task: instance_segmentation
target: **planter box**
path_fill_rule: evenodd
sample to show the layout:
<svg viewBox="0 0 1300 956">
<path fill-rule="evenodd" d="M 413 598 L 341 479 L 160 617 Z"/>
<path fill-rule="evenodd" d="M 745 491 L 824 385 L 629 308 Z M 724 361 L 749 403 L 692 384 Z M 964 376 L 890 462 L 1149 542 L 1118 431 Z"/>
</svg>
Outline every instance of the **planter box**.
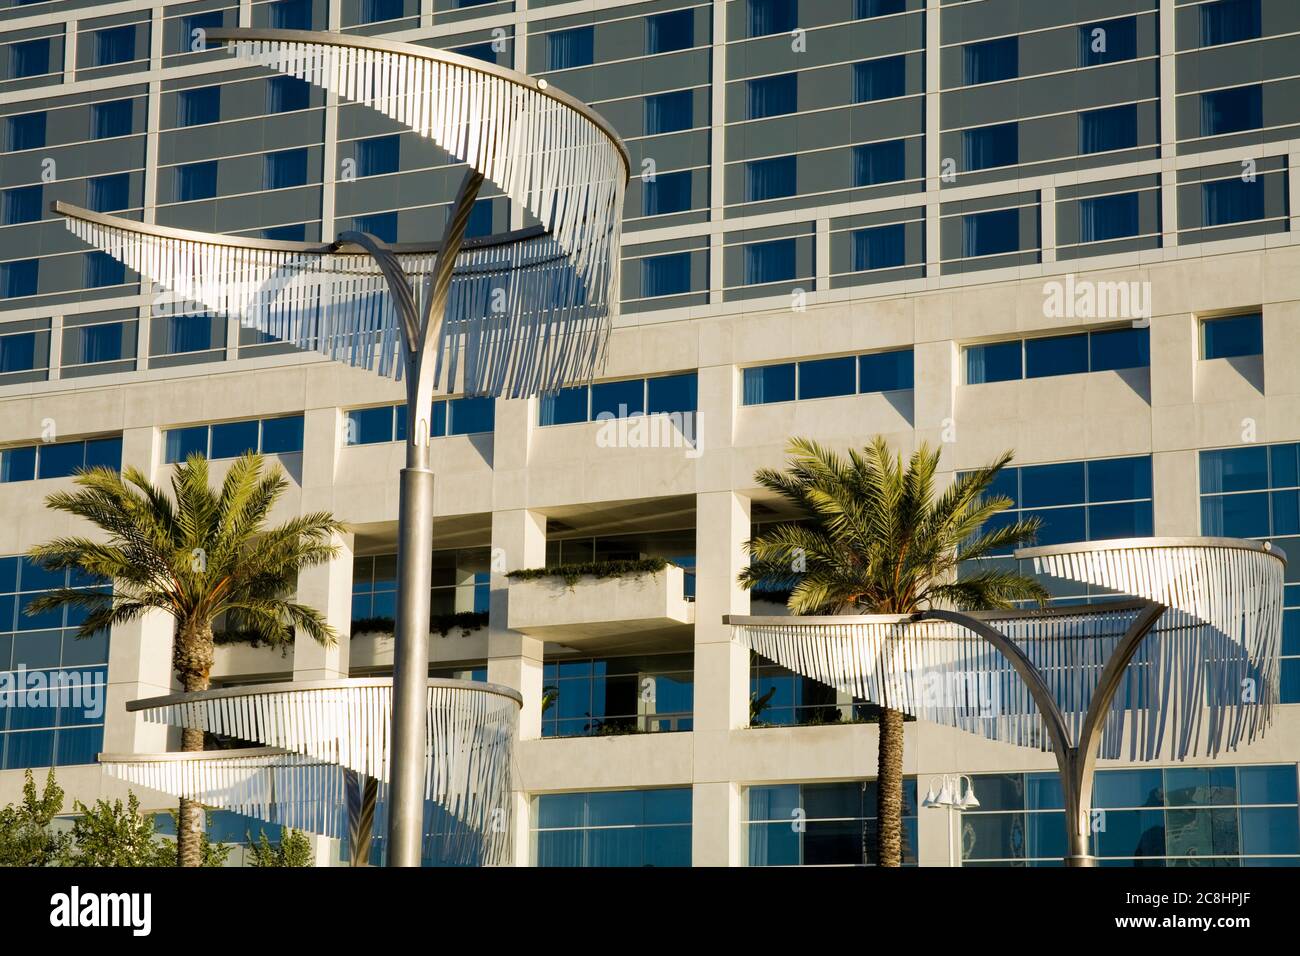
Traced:
<svg viewBox="0 0 1300 956">
<path fill-rule="evenodd" d="M 509 584 L 508 628 L 537 637 L 569 643 L 576 638 L 595 638 L 684 627 L 694 624 L 694 605 L 684 598 L 684 573 L 682 568 L 671 565 L 659 572 L 647 572 L 608 578 L 583 577 L 570 586 L 561 577 L 513 580 Z"/>
</svg>

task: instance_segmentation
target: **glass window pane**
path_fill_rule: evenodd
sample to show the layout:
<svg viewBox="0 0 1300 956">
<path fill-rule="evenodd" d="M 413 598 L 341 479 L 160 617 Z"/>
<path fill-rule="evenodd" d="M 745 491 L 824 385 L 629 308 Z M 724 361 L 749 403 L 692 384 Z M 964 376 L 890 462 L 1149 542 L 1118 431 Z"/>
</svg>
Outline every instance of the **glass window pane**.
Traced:
<svg viewBox="0 0 1300 956">
<path fill-rule="evenodd" d="M 980 384 L 1020 379 L 1022 375 L 1022 345 L 1020 340 L 1010 342 L 994 343 L 986 345 L 972 346 L 966 350 L 967 364 L 967 384 Z"/>
<path fill-rule="evenodd" d="M 107 467 L 120 471 L 121 461 L 122 438 L 118 437 L 88 440 L 85 444 L 85 467 Z"/>
<path fill-rule="evenodd" d="M 694 43 L 694 9 L 683 9 L 646 17 L 646 53 L 651 54 L 665 53 L 692 47 Z"/>
<path fill-rule="evenodd" d="M 347 429 L 344 443 L 351 445 L 359 445 L 388 442 L 394 440 L 393 432 L 394 411 L 392 406 L 348 411 Z"/>
<path fill-rule="evenodd" d="M 192 454 L 201 454 L 206 456 L 208 451 L 208 426 L 194 426 L 189 428 L 171 429 L 165 433 L 165 463 L 176 463 L 184 461 Z"/>
<path fill-rule="evenodd" d="M 36 450 L 35 446 L 24 446 L 0 451 L 0 483 L 19 481 L 33 480 L 35 476 Z"/>
<path fill-rule="evenodd" d="M 1200 455 L 1201 491 L 1206 492 L 1228 492 L 1261 489 L 1268 487 L 1268 451 L 1266 447 L 1252 446 L 1253 447 L 1202 451 Z"/>
<path fill-rule="evenodd" d="M 303 436 L 304 420 L 302 415 L 266 419 L 261 422 L 262 432 L 262 452 L 266 454 L 300 453 L 303 448 Z"/>
<path fill-rule="evenodd" d="M 542 395 L 539 404 L 539 424 L 543 426 L 584 422 L 588 420 L 588 388 L 584 386 L 565 388 L 555 392 Z"/>
<path fill-rule="evenodd" d="M 747 406 L 790 401 L 795 400 L 796 376 L 796 366 L 792 363 L 743 369 L 743 404 Z"/>
<path fill-rule="evenodd" d="M 1276 808 L 1243 808 L 1240 812 L 1241 836 L 1241 852 L 1248 854 L 1300 854 L 1300 820 L 1295 806 Z"/>
<path fill-rule="evenodd" d="M 597 383 L 591 387 L 591 416 L 594 421 L 602 417 L 626 417 L 643 413 L 645 384 L 643 378 L 625 381 Z"/>
<path fill-rule="evenodd" d="M 1129 328 L 1094 332 L 1089 336 L 1090 354 L 1090 368 L 1092 372 L 1120 369 L 1150 367 L 1149 328 Z"/>
<path fill-rule="evenodd" d="M 1125 503 L 1090 506 L 1087 510 L 1087 540 L 1100 540 L 1151 536 L 1153 522 L 1152 507 L 1149 502 L 1131 502 Z"/>
<path fill-rule="evenodd" d="M 494 427 L 495 400 L 489 397 L 451 399 L 448 403 L 448 418 L 447 435 L 460 435 L 491 432 Z"/>
<path fill-rule="evenodd" d="M 235 458 L 247 452 L 257 452 L 259 425 L 257 420 L 216 424 L 211 427 L 211 444 L 210 457 L 216 459 Z"/>
<path fill-rule="evenodd" d="M 84 465 L 85 449 L 84 441 L 44 444 L 38 447 L 38 478 L 53 478 L 70 476 Z"/>
<path fill-rule="evenodd" d="M 1095 852 L 1098 856 L 1127 858 L 1136 857 L 1156 857 L 1165 855 L 1165 814 L 1160 811 L 1143 810 L 1135 811 L 1112 811 L 1098 814 L 1097 823 L 1100 828 L 1095 834 Z"/>
<path fill-rule="evenodd" d="M 647 412 L 651 414 L 682 412 L 694 412 L 697 407 L 697 377 L 695 372 L 678 375 L 656 377 L 647 380 Z"/>
<path fill-rule="evenodd" d="M 1297 800 L 1297 785 L 1296 766 L 1292 764 L 1275 766 L 1244 766 L 1238 769 L 1240 792 L 1240 799 L 1243 804 L 1273 804 L 1284 803 L 1295 804 Z"/>
<path fill-rule="evenodd" d="M 1079 65 L 1085 67 L 1133 59 L 1137 56 L 1136 41 L 1136 17 L 1125 18 L 1090 24 L 1079 28 Z"/>
<path fill-rule="evenodd" d="M 1087 461 L 1088 502 L 1121 501 L 1152 497 L 1152 470 L 1151 459 L 1145 455 L 1137 457 Z"/>
<path fill-rule="evenodd" d="M 1267 493 L 1251 493 L 1217 496 L 1206 496 L 1202 498 L 1202 533 L 1211 536 L 1247 537 L 1267 537 L 1269 533 L 1269 497 Z"/>
<path fill-rule="evenodd" d="M 852 357 L 838 358 L 798 363 L 799 395 L 800 400 L 855 394 L 856 390 L 856 360 Z"/>
<path fill-rule="evenodd" d="M 906 349 L 859 356 L 859 391 L 863 393 L 895 391 L 912 389 L 914 384 L 914 357 L 912 349 Z"/>
<path fill-rule="evenodd" d="M 1259 313 L 1204 321 L 1202 325 L 1203 333 L 1203 358 L 1207 360 L 1221 358 L 1263 354 L 1262 321 Z"/>
<path fill-rule="evenodd" d="M 1069 462 L 1057 464 L 1021 467 L 1021 504 L 1026 507 L 1080 503 L 1085 500 L 1085 466 L 1083 462 Z"/>
<path fill-rule="evenodd" d="M 1102 771 L 1096 774 L 1093 792 L 1094 807 L 1102 808 L 1125 808 L 1158 807 L 1163 805 L 1163 787 L 1160 769 Z"/>
<path fill-rule="evenodd" d="M 1025 341 L 1025 375 L 1029 378 L 1088 372 L 1088 338 L 1086 334 L 1048 337 Z"/>
</svg>

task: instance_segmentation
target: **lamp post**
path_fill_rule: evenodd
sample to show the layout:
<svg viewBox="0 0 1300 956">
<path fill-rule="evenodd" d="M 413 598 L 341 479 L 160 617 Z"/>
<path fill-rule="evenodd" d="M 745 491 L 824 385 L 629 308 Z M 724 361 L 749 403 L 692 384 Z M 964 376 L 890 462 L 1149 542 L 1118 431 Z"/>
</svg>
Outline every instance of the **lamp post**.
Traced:
<svg viewBox="0 0 1300 956">
<path fill-rule="evenodd" d="M 969 775 L 953 775 L 943 774 L 932 779 L 926 795 L 921 804 L 924 808 L 946 808 L 948 812 L 947 820 L 949 863 L 950 867 L 958 866 L 959 862 L 955 855 L 953 833 L 954 814 L 958 814 L 962 811 L 978 808 L 980 804 L 975 794 L 972 780 Z M 941 782 L 937 792 L 935 788 L 935 781 Z M 962 790 L 963 780 L 967 786 Z"/>
</svg>

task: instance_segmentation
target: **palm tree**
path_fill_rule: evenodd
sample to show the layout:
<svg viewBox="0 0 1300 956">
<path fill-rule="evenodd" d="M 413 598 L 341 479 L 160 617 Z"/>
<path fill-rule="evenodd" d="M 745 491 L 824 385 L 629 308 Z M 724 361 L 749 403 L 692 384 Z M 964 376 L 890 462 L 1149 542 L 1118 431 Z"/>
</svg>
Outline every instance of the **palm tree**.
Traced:
<svg viewBox="0 0 1300 956">
<path fill-rule="evenodd" d="M 326 647 L 336 642 L 336 633 L 319 611 L 291 600 L 300 569 L 320 564 L 338 554 L 332 536 L 344 527 L 325 511 L 303 515 L 267 528 L 267 516 L 288 485 L 282 469 L 275 465 L 263 473 L 263 457 L 249 453 L 234 461 L 218 493 L 209 487 L 208 460 L 195 454 L 173 472 L 170 497 L 137 469 L 96 468 L 77 473 L 77 491 L 50 494 L 46 506 L 87 520 L 103 532 L 101 542 L 82 537 L 59 538 L 32 549 L 29 556 L 51 572 L 71 568 L 113 584 L 112 594 L 66 588 L 52 590 L 31 603 L 28 613 L 39 613 L 72 604 L 88 611 L 77 637 L 84 637 L 159 609 L 170 614 L 174 622 L 172 665 L 185 692 L 207 690 L 214 658 L 213 623 L 224 613 L 228 624 L 242 627 L 275 644 L 290 641 L 296 627 Z M 200 866 L 203 810 L 197 802 L 181 799 L 177 825 L 179 865 Z M 203 730 L 185 729 L 181 749 L 186 752 L 204 750 Z"/>
<path fill-rule="evenodd" d="M 854 609 L 861 613 L 906 614 L 937 606 L 973 610 L 1010 607 L 1016 601 L 1044 602 L 1048 594 L 1035 579 L 992 564 L 958 576 L 958 562 L 1003 554 L 1033 539 L 1039 527 L 1039 519 L 1019 520 L 982 531 L 986 522 L 1013 504 L 1006 496 L 985 496 L 1001 469 L 1013 459 L 1008 451 L 988 466 L 960 476 L 938 496 L 934 485 L 941 453 L 923 444 L 904 466 L 902 455 L 894 456 L 880 436 L 861 451 L 849 450 L 847 460 L 809 439 L 791 440 L 787 470 L 758 470 L 754 480 L 798 508 L 810 521 L 783 523 L 765 529 L 746 543 L 751 561 L 738 578 L 743 587 L 789 589 L 788 608 L 797 615 L 835 614 Z M 877 795 L 877 854 L 881 866 L 901 866 L 903 713 L 886 707 L 880 711 Z"/>
</svg>

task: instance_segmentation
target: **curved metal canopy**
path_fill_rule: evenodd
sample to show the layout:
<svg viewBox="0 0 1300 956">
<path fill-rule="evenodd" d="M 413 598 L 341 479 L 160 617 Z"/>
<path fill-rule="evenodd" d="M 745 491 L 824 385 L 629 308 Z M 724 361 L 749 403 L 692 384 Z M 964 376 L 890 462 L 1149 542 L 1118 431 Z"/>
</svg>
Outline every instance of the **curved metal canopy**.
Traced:
<svg viewBox="0 0 1300 956">
<path fill-rule="evenodd" d="M 344 810 L 349 774 L 377 780 L 382 794 L 389 779 L 392 682 L 387 677 L 252 685 L 162 696 L 129 702 L 127 708 L 153 722 L 209 732 L 267 746 L 250 749 L 140 755 L 101 755 L 100 761 L 113 776 L 212 806 L 331 836 L 346 836 L 355 823 Z M 429 679 L 428 683 L 425 777 L 426 820 L 441 844 L 443 858 L 459 862 L 505 863 L 509 858 L 511 831 L 511 761 L 522 697 L 510 688 L 483 682 Z"/>
<path fill-rule="evenodd" d="M 408 126 L 490 181 L 539 220 L 541 226 L 485 241 L 466 240 L 457 256 L 449 290 L 437 289 L 437 246 L 397 246 L 393 250 L 420 303 L 441 302 L 430 339 L 436 357 L 435 386 L 472 395 L 526 396 L 592 377 L 602 361 L 617 306 L 622 203 L 629 172 L 627 151 L 607 123 L 573 98 L 531 77 L 452 53 L 374 38 L 301 31 L 228 29 L 208 31 L 208 39 L 229 42 L 232 55 L 324 87 L 345 99 L 365 104 Z M 401 310 L 394 302 L 381 263 L 357 247 L 236 238 L 138 223 L 57 203 L 72 232 L 189 304 L 230 316 L 268 335 L 389 377 L 408 374 Z"/>
</svg>

